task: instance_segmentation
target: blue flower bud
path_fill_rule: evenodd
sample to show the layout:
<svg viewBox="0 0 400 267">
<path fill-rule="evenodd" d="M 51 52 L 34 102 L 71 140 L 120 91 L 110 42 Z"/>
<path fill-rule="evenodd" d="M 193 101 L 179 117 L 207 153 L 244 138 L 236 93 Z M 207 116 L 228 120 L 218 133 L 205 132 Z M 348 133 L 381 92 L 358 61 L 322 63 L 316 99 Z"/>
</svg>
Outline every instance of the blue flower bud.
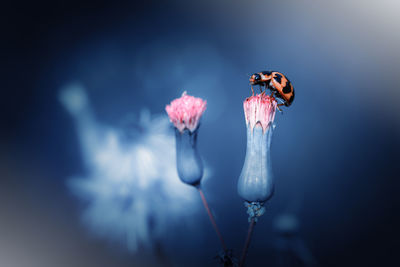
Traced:
<svg viewBox="0 0 400 267">
<path fill-rule="evenodd" d="M 187 184 L 195 186 L 199 185 L 203 175 L 203 164 L 197 149 L 197 141 L 198 127 L 194 132 L 188 131 L 190 130 L 185 130 L 181 133 L 178 129 L 175 130 L 176 134 L 176 158 L 178 174 L 181 181 Z"/>
<path fill-rule="evenodd" d="M 258 202 L 263 203 L 272 197 L 274 190 L 274 180 L 271 165 L 271 155 L 270 151 L 273 128 L 273 121 L 275 116 L 276 106 L 276 100 L 269 96 L 262 94 L 248 97 L 243 104 L 245 113 L 247 132 L 247 146 L 245 160 L 238 182 L 238 194 L 244 199 L 249 202 Z"/>
<path fill-rule="evenodd" d="M 272 197 L 274 189 L 274 180 L 271 165 L 270 147 L 271 143 L 272 131 L 273 131 L 272 127 L 269 127 L 264 134 L 263 129 L 260 125 L 256 125 L 253 130 L 249 126 L 247 130 L 247 147 L 245 161 L 238 182 L 238 194 L 244 199 L 249 202 L 264 202 Z"/>
</svg>

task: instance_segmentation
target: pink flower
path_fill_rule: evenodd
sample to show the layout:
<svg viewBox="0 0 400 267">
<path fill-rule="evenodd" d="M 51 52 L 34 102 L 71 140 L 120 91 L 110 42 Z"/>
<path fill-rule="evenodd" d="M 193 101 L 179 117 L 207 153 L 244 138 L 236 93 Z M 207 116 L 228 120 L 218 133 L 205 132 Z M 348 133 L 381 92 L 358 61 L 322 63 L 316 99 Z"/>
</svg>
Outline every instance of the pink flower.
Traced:
<svg viewBox="0 0 400 267">
<path fill-rule="evenodd" d="M 166 111 L 171 121 L 178 130 L 182 133 L 187 128 L 190 132 L 194 132 L 198 126 L 201 117 L 206 108 L 206 101 L 200 98 L 197 98 L 186 94 L 186 90 L 180 98 L 173 100 L 170 104 L 166 106 Z"/>
<path fill-rule="evenodd" d="M 277 104 L 276 100 L 268 95 L 263 94 L 259 94 L 246 98 L 243 104 L 245 115 L 246 123 L 248 127 L 250 126 L 252 131 L 255 126 L 259 123 L 262 128 L 264 133 L 271 123 L 273 123 L 275 115 Z"/>
</svg>

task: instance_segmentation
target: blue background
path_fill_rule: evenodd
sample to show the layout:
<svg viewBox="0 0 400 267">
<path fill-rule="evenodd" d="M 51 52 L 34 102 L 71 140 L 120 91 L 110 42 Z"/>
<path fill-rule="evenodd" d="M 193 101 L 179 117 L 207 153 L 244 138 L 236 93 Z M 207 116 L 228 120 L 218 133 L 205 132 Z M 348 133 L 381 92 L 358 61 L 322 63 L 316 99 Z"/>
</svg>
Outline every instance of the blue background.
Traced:
<svg viewBox="0 0 400 267">
<path fill-rule="evenodd" d="M 45 262 L 52 266 L 130 266 L 134 263 L 141 267 L 151 254 L 133 255 L 121 248 L 90 236 L 79 221 L 80 202 L 73 197 L 66 186 L 66 178 L 82 170 L 82 160 L 72 120 L 57 100 L 59 89 L 67 83 L 79 81 L 86 87 L 97 116 L 105 123 L 118 126 L 127 114 L 138 114 L 145 107 L 155 114 L 162 114 L 166 104 L 186 90 L 191 94 L 208 100 L 208 107 L 203 117 L 198 142 L 200 153 L 213 170 L 213 176 L 203 185 L 228 245 L 239 255 L 247 229 L 245 209 L 236 191 L 236 183 L 244 161 L 246 138 L 242 102 L 250 93 L 248 78 L 251 73 L 263 70 L 277 70 L 287 75 L 294 85 L 296 95 L 293 105 L 276 116 L 276 128 L 272 142 L 273 166 L 276 182 L 275 195 L 267 206 L 267 211 L 256 227 L 248 260 L 249 266 L 269 265 L 275 258 L 273 219 L 284 211 L 295 214 L 300 223 L 298 236 L 303 239 L 321 266 L 356 266 L 365 265 L 386 266 L 397 260 L 395 246 L 399 222 L 399 165 L 399 139 L 400 127 L 399 90 L 400 36 L 398 32 L 400 20 L 396 12 L 400 7 L 396 1 L 338 1 L 327 3 L 312 1 L 176 1 L 166 2 L 153 1 L 119 3 L 100 1 L 95 3 L 66 1 L 10 4 L 1 9 L 2 39 L 2 96 L 1 115 L 0 248 L 11 253 L 9 266 L 35 266 L 36 262 Z M 205 241 L 197 245 L 198 266 L 206 265 L 218 249 L 217 241 L 204 213 Z M 189 233 L 187 240 L 176 240 L 183 244 L 191 242 Z M 183 259 L 192 257 L 185 252 Z"/>
</svg>

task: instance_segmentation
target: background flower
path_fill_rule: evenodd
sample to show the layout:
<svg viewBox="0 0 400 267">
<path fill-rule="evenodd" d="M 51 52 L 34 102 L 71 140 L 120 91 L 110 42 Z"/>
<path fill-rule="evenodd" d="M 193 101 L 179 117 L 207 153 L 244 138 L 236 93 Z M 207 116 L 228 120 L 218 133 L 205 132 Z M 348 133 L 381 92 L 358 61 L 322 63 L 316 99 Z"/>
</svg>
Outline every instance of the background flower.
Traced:
<svg viewBox="0 0 400 267">
<path fill-rule="evenodd" d="M 181 220 L 193 221 L 192 215 L 197 211 L 199 200 L 194 192 L 180 182 L 176 171 L 174 133 L 166 116 L 151 116 L 149 112 L 144 110 L 138 120 L 127 129 L 122 129 L 104 125 L 96 121 L 93 115 L 84 89 L 76 83 L 65 88 L 60 92 L 60 99 L 64 106 L 74 118 L 87 171 L 86 175 L 70 178 L 68 184 L 72 191 L 86 202 L 86 206 L 83 212 L 83 220 L 95 234 L 126 244 L 128 249 L 135 252 L 142 246 L 149 247 L 156 241 L 160 242 L 170 229 Z"/>
<path fill-rule="evenodd" d="M 206 108 L 207 102 L 206 100 L 189 95 L 185 91 L 180 98 L 174 99 L 170 104 L 166 106 L 166 111 L 171 121 L 178 130 L 182 133 L 186 129 L 192 132 L 198 127 L 200 119 L 202 115 Z"/>
</svg>

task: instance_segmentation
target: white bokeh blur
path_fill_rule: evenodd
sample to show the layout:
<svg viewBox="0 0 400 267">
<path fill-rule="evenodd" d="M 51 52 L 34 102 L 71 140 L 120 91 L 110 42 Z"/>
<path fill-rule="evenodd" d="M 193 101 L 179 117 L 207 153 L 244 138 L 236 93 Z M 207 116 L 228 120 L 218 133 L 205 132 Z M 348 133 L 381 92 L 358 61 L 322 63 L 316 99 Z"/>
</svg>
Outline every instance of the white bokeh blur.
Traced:
<svg viewBox="0 0 400 267">
<path fill-rule="evenodd" d="M 193 215 L 198 210 L 199 204 L 196 190 L 182 183 L 177 177 L 174 134 L 166 115 L 152 116 L 147 111 L 143 111 L 133 127 L 129 129 L 130 139 L 124 136 L 126 130 L 115 127 L 107 126 L 97 122 L 89 104 L 89 100 L 83 87 L 78 84 L 72 84 L 63 88 L 59 95 L 60 101 L 73 118 L 76 126 L 86 173 L 69 178 L 67 183 L 72 192 L 85 201 L 86 205 L 83 211 L 83 221 L 96 235 L 126 244 L 129 251 L 135 252 L 142 247 L 151 247 L 153 242 L 160 240 L 172 226 L 182 220 L 193 220 Z"/>
</svg>

